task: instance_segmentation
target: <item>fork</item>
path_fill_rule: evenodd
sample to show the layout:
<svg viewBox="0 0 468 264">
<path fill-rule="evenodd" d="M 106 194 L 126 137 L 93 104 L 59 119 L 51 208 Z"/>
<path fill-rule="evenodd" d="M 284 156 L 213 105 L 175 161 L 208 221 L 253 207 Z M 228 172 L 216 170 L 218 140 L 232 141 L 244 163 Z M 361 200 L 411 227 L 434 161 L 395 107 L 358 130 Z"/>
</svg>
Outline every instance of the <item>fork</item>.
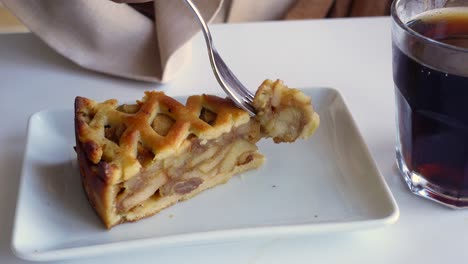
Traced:
<svg viewBox="0 0 468 264">
<path fill-rule="evenodd" d="M 202 30 L 206 44 L 212 70 L 218 82 L 227 95 L 234 101 L 236 105 L 245 110 L 252 116 L 256 115 L 256 111 L 252 104 L 254 96 L 238 79 L 232 72 L 223 60 L 215 48 L 209 28 L 195 4 L 190 0 L 184 0 L 197 19 Z"/>
</svg>

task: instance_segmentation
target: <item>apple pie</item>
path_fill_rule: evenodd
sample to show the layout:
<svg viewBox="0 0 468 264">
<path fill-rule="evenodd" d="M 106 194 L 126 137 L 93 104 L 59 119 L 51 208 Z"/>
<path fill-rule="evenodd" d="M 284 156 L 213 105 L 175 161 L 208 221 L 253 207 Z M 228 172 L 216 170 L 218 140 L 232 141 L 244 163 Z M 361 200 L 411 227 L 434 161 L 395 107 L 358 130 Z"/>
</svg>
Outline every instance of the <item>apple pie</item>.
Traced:
<svg viewBox="0 0 468 264">
<path fill-rule="evenodd" d="M 298 90 L 287 88 L 280 80 L 274 81 L 266 80 L 257 90 L 253 104 L 258 113 L 253 117 L 239 108 L 229 99 L 208 95 L 195 95 L 188 98 L 185 105 L 161 92 L 153 91 L 146 92 L 144 97 L 133 104 L 119 105 L 115 98 L 101 103 L 82 97 L 75 98 L 75 119 L 76 149 L 83 188 L 89 201 L 107 228 L 125 222 L 134 221 L 150 216 L 179 201 L 188 199 L 207 189 L 228 181 L 233 175 L 257 168 L 264 162 L 265 158 L 258 150 L 256 144 L 261 138 L 270 137 L 276 142 L 292 142 L 299 138 L 308 138 L 319 125 L 319 117 L 312 107 L 311 99 Z"/>
</svg>

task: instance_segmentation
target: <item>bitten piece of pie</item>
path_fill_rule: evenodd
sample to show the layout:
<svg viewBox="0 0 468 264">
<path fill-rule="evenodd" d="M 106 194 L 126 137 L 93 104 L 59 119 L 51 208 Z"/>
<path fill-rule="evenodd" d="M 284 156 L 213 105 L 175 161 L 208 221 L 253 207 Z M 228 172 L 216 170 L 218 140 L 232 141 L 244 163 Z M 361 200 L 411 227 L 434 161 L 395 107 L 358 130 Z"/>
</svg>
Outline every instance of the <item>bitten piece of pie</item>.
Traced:
<svg viewBox="0 0 468 264">
<path fill-rule="evenodd" d="M 102 220 L 106 227 L 110 228 L 120 223 L 138 220 L 150 216 L 179 201 L 188 199 L 207 189 L 228 181 L 232 176 L 261 166 L 265 159 L 255 144 L 263 137 L 272 137 L 275 142 L 292 142 L 299 138 L 308 138 L 319 125 L 319 117 L 312 107 L 310 98 L 298 90 L 288 88 L 279 80 L 274 82 L 267 80 L 258 89 L 253 103 L 257 113 L 253 118 L 245 111 L 238 108 L 231 100 L 210 95 L 190 96 L 184 105 L 161 92 L 146 92 L 142 99 L 131 105 L 118 105 L 117 100 L 110 100 L 100 103 L 81 97 L 75 98 L 75 123 L 76 149 L 83 187 L 90 203 Z"/>
<path fill-rule="evenodd" d="M 311 102 L 311 98 L 307 96 L 299 90 L 285 86 L 282 81 L 278 80 L 274 82 L 270 80 L 265 80 L 257 91 L 253 103 L 254 107 L 257 111 L 255 119 L 259 122 L 263 133 L 268 137 L 272 137 L 275 143 L 286 142 L 294 142 L 297 138 L 304 139 L 310 137 L 317 128 L 319 124 L 319 115 L 314 110 Z"/>
</svg>

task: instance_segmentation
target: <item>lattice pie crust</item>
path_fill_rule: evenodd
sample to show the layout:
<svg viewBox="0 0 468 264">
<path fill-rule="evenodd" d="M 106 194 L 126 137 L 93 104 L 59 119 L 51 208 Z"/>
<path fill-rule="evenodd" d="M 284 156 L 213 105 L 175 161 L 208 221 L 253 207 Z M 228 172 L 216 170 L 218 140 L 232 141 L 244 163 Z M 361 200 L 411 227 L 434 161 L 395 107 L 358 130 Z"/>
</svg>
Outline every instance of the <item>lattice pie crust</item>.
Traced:
<svg viewBox="0 0 468 264">
<path fill-rule="evenodd" d="M 160 92 L 146 92 L 142 100 L 130 105 L 119 105 L 114 99 L 100 103 L 78 96 L 75 101 L 75 118 L 76 148 L 83 187 L 89 201 L 107 228 L 129 221 L 134 221 L 150 216 L 179 201 L 188 199 L 204 190 L 228 181 L 233 175 L 259 167 L 264 161 L 264 156 L 259 153 L 255 144 L 263 137 L 272 137 L 275 142 L 292 142 L 299 138 L 305 139 L 311 135 L 318 126 L 319 118 L 312 107 L 310 98 L 298 90 L 287 88 L 280 80 L 274 81 L 266 80 L 260 87 L 255 95 L 254 104 L 258 114 L 251 118 L 248 113 L 236 107 L 231 100 L 209 95 L 190 96 L 184 105 Z"/>
</svg>

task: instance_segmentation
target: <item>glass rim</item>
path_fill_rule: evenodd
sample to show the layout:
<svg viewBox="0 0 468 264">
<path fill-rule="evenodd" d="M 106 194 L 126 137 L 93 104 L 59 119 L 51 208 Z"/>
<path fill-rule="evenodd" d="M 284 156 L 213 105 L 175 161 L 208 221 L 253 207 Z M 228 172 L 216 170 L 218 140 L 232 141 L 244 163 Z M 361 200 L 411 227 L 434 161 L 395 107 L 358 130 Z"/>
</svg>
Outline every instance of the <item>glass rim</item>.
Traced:
<svg viewBox="0 0 468 264">
<path fill-rule="evenodd" d="M 437 46 L 459 52 L 468 53 L 468 48 L 464 48 L 444 43 L 425 36 L 415 31 L 410 28 L 404 23 L 403 22 L 398 15 L 396 9 L 396 4 L 403 0 L 394 0 L 391 5 L 391 15 L 392 19 L 396 22 L 396 24 L 406 32 L 418 38 L 420 38 Z"/>
</svg>

